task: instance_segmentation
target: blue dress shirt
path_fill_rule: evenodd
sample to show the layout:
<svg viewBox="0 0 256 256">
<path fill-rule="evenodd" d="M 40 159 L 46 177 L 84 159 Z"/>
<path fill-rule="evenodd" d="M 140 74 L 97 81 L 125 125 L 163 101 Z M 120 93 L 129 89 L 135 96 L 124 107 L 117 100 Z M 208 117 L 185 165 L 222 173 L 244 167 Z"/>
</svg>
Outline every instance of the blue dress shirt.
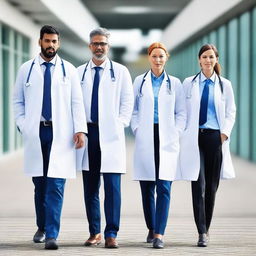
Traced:
<svg viewBox="0 0 256 256">
<path fill-rule="evenodd" d="M 220 130 L 219 126 L 217 118 L 215 106 L 214 101 L 214 91 L 216 79 L 216 73 L 214 72 L 212 76 L 210 78 L 211 82 L 209 85 L 209 95 L 208 102 L 207 117 L 207 121 L 203 125 L 199 126 L 201 128 Z M 199 83 L 200 90 L 200 94 L 202 97 L 202 93 L 204 88 L 205 80 L 208 80 L 202 72 L 200 74 L 200 85 Z"/>
<path fill-rule="evenodd" d="M 163 81 L 165 72 L 164 72 L 158 77 L 156 77 L 151 71 L 151 78 L 153 91 L 154 97 L 154 123 L 158 123 L 158 96 L 161 85 Z"/>
</svg>

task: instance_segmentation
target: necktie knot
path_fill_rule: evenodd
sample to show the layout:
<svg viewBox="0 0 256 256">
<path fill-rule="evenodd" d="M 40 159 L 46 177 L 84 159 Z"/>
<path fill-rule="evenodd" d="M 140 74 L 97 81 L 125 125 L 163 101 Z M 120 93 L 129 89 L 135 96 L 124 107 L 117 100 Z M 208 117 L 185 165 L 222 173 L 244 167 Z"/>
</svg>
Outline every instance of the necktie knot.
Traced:
<svg viewBox="0 0 256 256">
<path fill-rule="evenodd" d="M 54 63 L 49 62 L 45 62 L 42 64 L 46 66 L 46 69 L 50 68 L 53 64 Z"/>
<path fill-rule="evenodd" d="M 96 70 L 94 71 L 99 72 L 102 68 L 97 66 L 93 68 Z"/>
<path fill-rule="evenodd" d="M 206 79 L 205 82 L 205 86 L 208 85 L 212 84 L 211 83 L 211 79 Z"/>
</svg>

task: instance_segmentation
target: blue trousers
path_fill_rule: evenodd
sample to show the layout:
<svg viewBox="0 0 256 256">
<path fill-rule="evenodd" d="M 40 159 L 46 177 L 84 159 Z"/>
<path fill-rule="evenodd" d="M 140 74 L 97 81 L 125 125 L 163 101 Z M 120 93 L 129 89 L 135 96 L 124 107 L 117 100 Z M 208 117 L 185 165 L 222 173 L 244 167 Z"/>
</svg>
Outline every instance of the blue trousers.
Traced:
<svg viewBox="0 0 256 256">
<path fill-rule="evenodd" d="M 87 218 L 89 223 L 89 231 L 92 236 L 101 232 L 101 224 L 100 203 L 99 196 L 100 180 L 101 176 L 100 172 L 101 164 L 101 154 L 99 142 L 99 134 L 98 125 L 88 124 L 88 143 L 89 165 L 89 171 L 83 171 L 84 198 L 86 209 Z M 104 238 L 111 237 L 116 237 L 119 230 L 120 221 L 121 201 L 121 173 L 103 173 L 104 187 L 105 196 L 104 201 L 104 209 L 105 213 L 106 225 L 104 233 Z"/>
<path fill-rule="evenodd" d="M 40 177 L 33 177 L 32 180 L 34 184 L 34 198 L 36 214 L 36 222 L 39 229 L 46 232 L 46 238 L 57 238 L 59 234 L 61 213 L 63 202 L 64 189 L 66 180 L 61 178 L 51 178 L 47 177 L 48 166 L 52 142 L 52 127 L 47 127 L 40 125 L 40 136 L 41 146 L 43 158 L 43 167 L 44 175 Z"/>
<path fill-rule="evenodd" d="M 159 177 L 159 129 L 158 124 L 154 124 L 154 149 L 155 167 L 155 171 L 156 181 L 140 181 L 140 185 L 141 189 L 142 199 L 144 215 L 147 227 L 150 230 L 154 230 L 154 233 L 164 235 L 165 230 L 168 218 L 169 209 L 170 203 L 170 193 L 172 181 L 160 180 Z M 155 188 L 157 196 L 155 201 Z"/>
</svg>

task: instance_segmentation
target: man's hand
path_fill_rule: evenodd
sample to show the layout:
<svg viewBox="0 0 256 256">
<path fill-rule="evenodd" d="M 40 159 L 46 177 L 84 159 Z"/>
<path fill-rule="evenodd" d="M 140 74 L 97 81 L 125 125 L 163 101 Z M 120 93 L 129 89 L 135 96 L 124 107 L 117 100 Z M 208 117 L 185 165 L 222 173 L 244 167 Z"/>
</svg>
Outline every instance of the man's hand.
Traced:
<svg viewBox="0 0 256 256">
<path fill-rule="evenodd" d="M 82 148 L 85 144 L 85 134 L 81 132 L 79 132 L 75 134 L 73 138 L 73 139 L 75 146 L 76 149 Z"/>
</svg>

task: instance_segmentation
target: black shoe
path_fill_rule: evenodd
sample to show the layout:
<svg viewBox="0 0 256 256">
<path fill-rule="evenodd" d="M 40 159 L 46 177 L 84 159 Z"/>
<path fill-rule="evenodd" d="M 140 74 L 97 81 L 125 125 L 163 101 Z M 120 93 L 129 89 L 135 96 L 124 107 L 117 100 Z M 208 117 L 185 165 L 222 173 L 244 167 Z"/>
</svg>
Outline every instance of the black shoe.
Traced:
<svg viewBox="0 0 256 256">
<path fill-rule="evenodd" d="M 52 238 L 47 238 L 45 242 L 45 249 L 55 250 L 58 249 L 58 245 L 56 239 Z"/>
<path fill-rule="evenodd" d="M 33 238 L 33 241 L 36 243 L 41 243 L 45 242 L 45 232 L 40 230 L 41 229 L 38 229 L 35 234 Z"/>
<path fill-rule="evenodd" d="M 204 234 L 199 234 L 199 236 L 197 246 L 200 247 L 207 247 L 207 241 L 208 243 L 207 238 L 207 237 L 206 233 L 202 233 Z"/>
<path fill-rule="evenodd" d="M 164 248 L 164 244 L 162 240 L 158 238 L 154 238 L 153 241 L 153 248 L 159 249 L 163 249 Z"/>
<path fill-rule="evenodd" d="M 147 243 L 152 243 L 154 238 L 154 230 L 149 230 L 146 240 Z"/>
</svg>

